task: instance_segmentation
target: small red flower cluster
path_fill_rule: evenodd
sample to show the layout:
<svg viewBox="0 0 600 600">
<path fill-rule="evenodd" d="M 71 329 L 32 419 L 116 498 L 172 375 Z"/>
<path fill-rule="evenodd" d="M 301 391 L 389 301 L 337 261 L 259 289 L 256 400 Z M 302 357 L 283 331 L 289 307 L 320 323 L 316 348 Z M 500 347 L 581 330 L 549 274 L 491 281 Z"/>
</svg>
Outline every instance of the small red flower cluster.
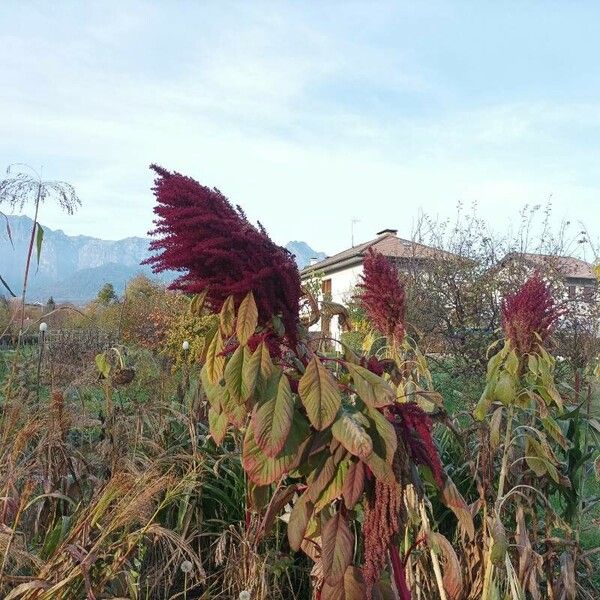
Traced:
<svg viewBox="0 0 600 600">
<path fill-rule="evenodd" d="M 259 324 L 269 326 L 274 315 L 279 315 L 283 321 L 287 339 L 294 346 L 297 340 L 299 317 L 299 304 L 302 293 L 299 273 L 293 257 L 287 250 L 274 244 L 260 224 L 258 228 L 252 225 L 239 207 L 234 208 L 221 192 L 201 185 L 192 178 L 151 165 L 158 175 L 153 190 L 158 201 L 154 211 L 158 217 L 155 221 L 156 229 L 150 233 L 161 237 L 150 244 L 150 250 L 158 252 L 145 261 L 157 272 L 169 270 L 183 273 L 170 287 L 190 293 L 198 293 L 207 289 L 207 297 L 213 309 L 218 311 L 227 297 L 233 294 L 237 306 L 249 291 L 253 291 L 259 314 Z"/>
<path fill-rule="evenodd" d="M 401 343 L 404 338 L 405 330 L 404 320 L 405 316 L 405 291 L 397 270 L 393 263 L 380 253 L 369 249 L 364 261 L 364 271 L 362 277 L 362 282 L 358 286 L 363 290 L 356 296 L 364 308 L 370 320 L 377 329 L 397 343 Z"/>
<path fill-rule="evenodd" d="M 558 309 L 548 286 L 539 275 L 535 274 L 524 283 L 518 291 L 504 298 L 501 306 L 502 314 L 502 324 L 505 336 L 511 341 L 519 354 L 531 352 L 539 338 L 543 342 L 550 334 L 562 311 Z"/>
<path fill-rule="evenodd" d="M 439 454 L 432 437 L 432 430 L 433 424 L 431 419 L 415 402 L 408 402 L 390 405 L 387 409 L 398 419 L 392 417 L 394 425 L 401 434 L 414 463 L 429 467 L 440 490 L 444 487 L 444 473 Z"/>
</svg>

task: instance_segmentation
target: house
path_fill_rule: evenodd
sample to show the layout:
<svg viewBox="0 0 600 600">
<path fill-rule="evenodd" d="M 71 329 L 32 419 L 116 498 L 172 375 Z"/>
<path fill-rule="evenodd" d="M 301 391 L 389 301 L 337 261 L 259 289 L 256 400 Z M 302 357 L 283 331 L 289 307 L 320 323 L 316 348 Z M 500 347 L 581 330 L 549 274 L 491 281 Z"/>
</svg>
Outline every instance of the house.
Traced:
<svg viewBox="0 0 600 600">
<path fill-rule="evenodd" d="M 560 301 L 567 308 L 572 317 L 589 317 L 596 314 L 598 307 L 598 281 L 594 265 L 579 258 L 567 256 L 513 252 L 506 255 L 498 264 L 498 270 L 510 271 L 516 269 L 518 273 L 524 269 L 527 273 L 536 271 L 552 280 L 562 288 L 563 296 Z"/>
<path fill-rule="evenodd" d="M 319 286 L 318 290 L 312 289 L 313 293 L 318 293 L 319 299 L 346 305 L 362 275 L 364 257 L 370 249 L 380 253 L 392 260 L 401 272 L 418 271 L 425 268 L 431 261 L 448 259 L 454 255 L 436 248 L 398 237 L 396 229 L 384 229 L 376 234 L 375 238 L 369 241 L 352 247 L 319 261 L 313 261 L 301 271 L 302 282 L 309 287 L 314 286 L 315 282 Z M 337 339 L 341 333 L 337 317 L 330 321 L 326 320 L 315 327 Z"/>
</svg>

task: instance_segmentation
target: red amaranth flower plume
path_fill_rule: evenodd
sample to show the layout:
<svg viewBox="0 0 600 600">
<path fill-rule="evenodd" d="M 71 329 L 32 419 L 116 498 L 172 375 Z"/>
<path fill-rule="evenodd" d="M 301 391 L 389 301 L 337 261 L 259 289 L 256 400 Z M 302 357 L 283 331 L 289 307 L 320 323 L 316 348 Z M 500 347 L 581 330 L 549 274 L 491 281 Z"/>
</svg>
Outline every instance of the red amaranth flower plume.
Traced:
<svg viewBox="0 0 600 600">
<path fill-rule="evenodd" d="M 433 440 L 432 433 L 433 424 L 431 418 L 414 402 L 392 404 L 386 409 L 399 418 L 390 418 L 400 432 L 412 459 L 414 463 L 430 467 L 437 485 L 441 490 L 444 485 L 444 473 L 437 449 Z"/>
<path fill-rule="evenodd" d="M 381 254 L 370 249 L 364 259 L 362 281 L 359 285 L 362 291 L 357 297 L 366 311 L 369 318 L 377 329 L 397 343 L 401 343 L 404 337 L 405 331 L 404 319 L 405 315 L 405 292 L 404 287 L 400 279 L 398 271 L 391 261 Z"/>
<path fill-rule="evenodd" d="M 538 274 L 534 274 L 521 287 L 517 292 L 504 298 L 502 302 L 502 325 L 506 338 L 510 340 L 518 352 L 524 355 L 532 350 L 539 336 L 542 342 L 549 336 L 557 320 L 562 313 L 557 307 L 549 287 Z"/>
<path fill-rule="evenodd" d="M 155 230 L 150 233 L 161 237 L 150 244 L 150 250 L 159 252 L 146 260 L 156 272 L 171 270 L 183 273 L 169 286 L 192 294 L 208 289 L 208 299 L 213 309 L 218 311 L 227 297 L 233 294 L 237 306 L 248 292 L 252 290 L 259 312 L 259 323 L 267 327 L 275 314 L 281 316 L 289 343 L 295 345 L 299 320 L 299 301 L 302 294 L 299 273 L 293 257 L 287 250 L 273 243 L 260 224 L 258 228 L 250 224 L 240 207 L 234 208 L 221 192 L 201 185 L 192 178 L 151 165 L 158 175 L 153 188 L 157 201 L 154 211 L 157 216 Z"/>
</svg>

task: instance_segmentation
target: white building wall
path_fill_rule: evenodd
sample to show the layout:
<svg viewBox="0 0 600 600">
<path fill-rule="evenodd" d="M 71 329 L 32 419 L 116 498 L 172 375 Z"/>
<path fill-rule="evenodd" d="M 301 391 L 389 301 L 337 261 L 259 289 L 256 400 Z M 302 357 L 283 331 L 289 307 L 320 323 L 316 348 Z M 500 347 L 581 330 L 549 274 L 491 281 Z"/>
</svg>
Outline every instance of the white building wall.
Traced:
<svg viewBox="0 0 600 600">
<path fill-rule="evenodd" d="M 331 301 L 344 305 L 346 305 L 359 281 L 363 271 L 362 262 L 360 264 L 328 274 L 323 275 L 321 281 L 331 280 Z M 340 339 L 341 331 L 339 326 L 337 317 L 333 317 L 330 326 L 331 336 L 336 339 Z M 321 325 L 320 321 L 311 327 L 311 331 L 321 331 Z M 323 299 L 321 294 L 319 301 Z"/>
</svg>

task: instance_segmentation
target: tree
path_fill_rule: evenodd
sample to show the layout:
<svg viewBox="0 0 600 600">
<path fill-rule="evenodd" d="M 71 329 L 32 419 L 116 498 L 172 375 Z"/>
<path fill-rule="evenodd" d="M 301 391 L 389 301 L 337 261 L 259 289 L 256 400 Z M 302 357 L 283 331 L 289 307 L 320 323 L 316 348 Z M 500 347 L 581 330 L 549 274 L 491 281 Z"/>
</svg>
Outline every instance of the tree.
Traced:
<svg viewBox="0 0 600 600">
<path fill-rule="evenodd" d="M 98 293 L 97 300 L 101 305 L 106 306 L 117 300 L 117 296 L 115 292 L 113 284 L 106 282 L 103 286 Z"/>
<path fill-rule="evenodd" d="M 50 296 L 46 303 L 45 310 L 46 314 L 51 312 L 55 310 L 56 308 L 56 304 L 52 296 Z"/>
</svg>

